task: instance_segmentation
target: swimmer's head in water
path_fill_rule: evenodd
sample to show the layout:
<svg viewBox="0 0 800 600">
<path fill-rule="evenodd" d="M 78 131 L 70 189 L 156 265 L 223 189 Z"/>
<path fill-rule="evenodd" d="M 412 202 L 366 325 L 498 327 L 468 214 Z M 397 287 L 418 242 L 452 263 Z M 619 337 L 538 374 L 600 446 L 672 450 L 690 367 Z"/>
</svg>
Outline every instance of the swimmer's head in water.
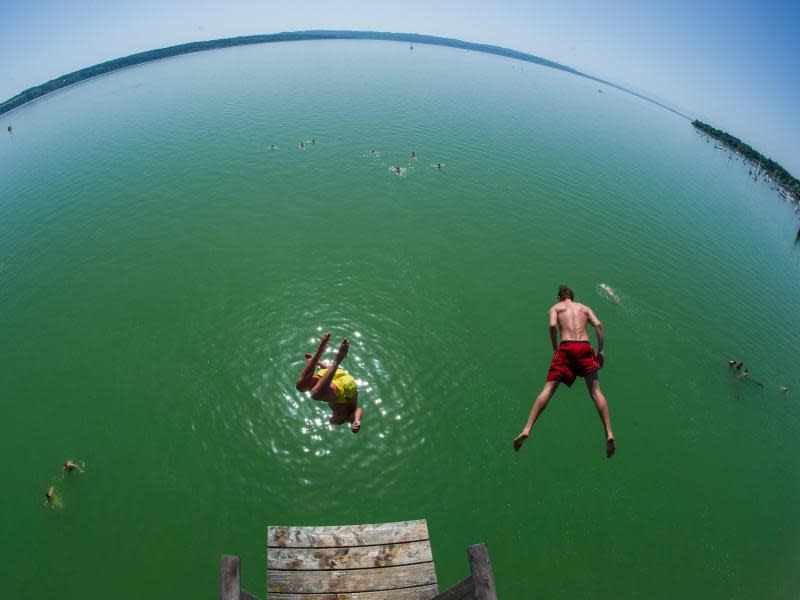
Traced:
<svg viewBox="0 0 800 600">
<path fill-rule="evenodd" d="M 558 293 L 558 300 L 563 301 L 567 299 L 574 300 L 574 294 L 571 288 L 567 286 L 562 284 L 559 288 Z"/>
</svg>

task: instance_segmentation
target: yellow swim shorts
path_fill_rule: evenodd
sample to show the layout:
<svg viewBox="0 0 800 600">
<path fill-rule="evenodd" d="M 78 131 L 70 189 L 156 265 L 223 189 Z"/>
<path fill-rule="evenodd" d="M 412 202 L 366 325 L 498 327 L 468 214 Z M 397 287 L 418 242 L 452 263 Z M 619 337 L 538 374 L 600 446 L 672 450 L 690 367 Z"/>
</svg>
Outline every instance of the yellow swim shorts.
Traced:
<svg viewBox="0 0 800 600">
<path fill-rule="evenodd" d="M 336 403 L 341 404 L 346 404 L 354 397 L 357 391 L 357 385 L 355 379 L 346 371 L 342 369 L 337 369 L 332 382 L 337 392 L 336 397 Z M 324 376 L 328 369 L 321 369 L 315 373 L 315 376 L 320 378 Z"/>
</svg>

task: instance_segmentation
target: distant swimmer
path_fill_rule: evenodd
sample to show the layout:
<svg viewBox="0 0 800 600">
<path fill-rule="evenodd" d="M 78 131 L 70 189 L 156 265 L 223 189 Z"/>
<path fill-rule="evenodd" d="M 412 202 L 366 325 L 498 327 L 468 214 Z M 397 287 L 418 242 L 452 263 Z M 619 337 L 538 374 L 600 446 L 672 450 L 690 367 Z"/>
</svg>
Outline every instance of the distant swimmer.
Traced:
<svg viewBox="0 0 800 600">
<path fill-rule="evenodd" d="M 12 126 L 10 122 L 9 121 L 7 129 L 10 134 L 12 131 Z"/>
<path fill-rule="evenodd" d="M 437 170 L 441 170 L 444 166 L 444 164 L 442 163 L 437 163 L 434 165 Z"/>
<path fill-rule="evenodd" d="M 417 156 L 416 152 L 412 151 L 411 154 L 411 158 L 416 160 Z"/>
<path fill-rule="evenodd" d="M 525 427 L 512 444 L 517 452 L 529 436 L 533 426 L 540 414 L 545 408 L 561 382 L 565 383 L 568 387 L 573 384 L 577 376 L 584 377 L 590 395 L 594 402 L 603 425 L 607 458 L 613 457 L 616 449 L 615 440 L 611 425 L 607 402 L 600 388 L 598 372 L 604 365 L 604 328 L 590 307 L 574 302 L 574 292 L 566 285 L 561 285 L 558 291 L 558 302 L 549 309 L 549 328 L 551 341 L 554 353 L 543 390 L 536 399 Z M 597 335 L 597 354 L 593 349 L 586 331 L 588 323 L 594 327 Z M 557 344 L 559 332 L 561 341 Z"/>
<path fill-rule="evenodd" d="M 750 375 L 748 369 L 744 369 L 740 377 L 749 381 L 750 381 L 755 384 L 762 388 L 764 387 L 762 383 L 753 379 Z"/>
<path fill-rule="evenodd" d="M 788 387 L 784 385 L 780 387 L 780 391 L 785 395 L 789 394 L 788 393 Z"/>
<path fill-rule="evenodd" d="M 342 341 L 339 350 L 331 364 L 323 363 L 320 359 L 328 344 L 331 334 L 327 332 L 322 335 L 319 346 L 314 355 L 306 354 L 306 364 L 303 368 L 296 382 L 296 390 L 301 391 L 310 391 L 312 399 L 327 403 L 333 413 L 329 420 L 330 424 L 337 425 L 351 422 L 351 431 L 356 434 L 361 428 L 362 408 L 358 407 L 358 394 L 357 383 L 350 373 L 338 367 L 348 354 L 349 342 L 347 338 Z"/>
<path fill-rule="evenodd" d="M 274 151 L 275 149 L 276 151 L 276 147 L 273 143 L 270 147 L 270 149 Z"/>
<path fill-rule="evenodd" d="M 376 150 L 375 152 L 375 149 L 370 149 L 370 154 L 375 154 Z"/>
<path fill-rule="evenodd" d="M 392 170 L 395 174 L 400 175 L 402 174 L 402 170 L 400 166 L 394 166 Z"/>
<path fill-rule="evenodd" d="M 618 296 L 612 288 L 604 283 L 600 284 L 601 289 L 605 292 L 610 299 L 619 305 L 621 305 L 621 302 Z"/>
<path fill-rule="evenodd" d="M 302 142 L 299 144 L 299 148 L 301 149 L 305 149 L 305 145 L 304 142 Z"/>
<path fill-rule="evenodd" d="M 45 498 L 44 505 L 46 506 L 52 503 L 54 499 L 54 487 L 50 486 L 46 492 L 45 494 Z"/>
<path fill-rule="evenodd" d="M 312 144 L 315 144 L 316 143 L 315 138 L 312 138 Z"/>
<path fill-rule="evenodd" d="M 83 473 L 83 469 L 76 463 L 67 459 L 63 464 L 62 473 L 67 472 L 71 472 L 76 470 L 80 473 Z"/>
</svg>

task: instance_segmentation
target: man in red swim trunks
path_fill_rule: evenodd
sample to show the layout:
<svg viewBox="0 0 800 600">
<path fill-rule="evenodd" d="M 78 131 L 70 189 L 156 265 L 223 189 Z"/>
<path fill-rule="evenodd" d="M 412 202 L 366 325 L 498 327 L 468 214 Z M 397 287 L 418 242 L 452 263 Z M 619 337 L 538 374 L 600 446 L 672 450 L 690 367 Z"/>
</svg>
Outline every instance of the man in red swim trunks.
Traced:
<svg viewBox="0 0 800 600">
<path fill-rule="evenodd" d="M 578 375 L 585 379 L 589 393 L 593 400 L 604 427 L 607 458 L 615 454 L 615 440 L 611 426 L 607 402 L 601 390 L 597 371 L 604 365 L 603 337 L 604 333 L 602 325 L 590 308 L 573 300 L 574 296 L 573 291 L 567 286 L 561 285 L 558 291 L 558 303 L 549 309 L 549 330 L 554 353 L 544 388 L 535 400 L 528 420 L 522 432 L 514 440 L 514 448 L 517 452 L 529 436 L 533 425 L 547 404 L 561 382 L 570 387 Z M 586 329 L 587 322 L 596 329 L 598 350 L 596 355 L 590 344 Z M 561 343 L 557 345 L 556 325 L 559 329 Z"/>
</svg>

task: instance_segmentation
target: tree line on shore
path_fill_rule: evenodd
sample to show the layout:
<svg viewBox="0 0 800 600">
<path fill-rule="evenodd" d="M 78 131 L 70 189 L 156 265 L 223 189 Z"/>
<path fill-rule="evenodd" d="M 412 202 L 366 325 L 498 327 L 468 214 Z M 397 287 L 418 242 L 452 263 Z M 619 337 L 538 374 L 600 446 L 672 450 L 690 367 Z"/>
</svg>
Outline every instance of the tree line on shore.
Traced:
<svg viewBox="0 0 800 600">
<path fill-rule="evenodd" d="M 343 39 L 361 39 L 411 42 L 454 47 L 504 56 L 533 63 L 583 76 L 587 76 L 564 65 L 536 56 L 496 46 L 475 43 L 449 38 L 417 34 L 336 30 L 317 30 L 244 36 L 195 42 L 147 51 L 116 59 L 88 67 L 62 76 L 26 90 L 0 104 L 0 115 L 54 91 L 85 80 L 121 69 L 172 56 L 214 49 L 253 44 L 293 41 Z"/>
<path fill-rule="evenodd" d="M 740 154 L 751 162 L 757 165 L 770 177 L 780 183 L 784 190 L 792 194 L 795 199 L 800 199 L 800 181 L 787 172 L 780 164 L 766 157 L 736 137 L 726 132 L 716 129 L 709 125 L 696 119 L 691 124 L 700 131 L 719 141 L 726 146 Z"/>
</svg>

